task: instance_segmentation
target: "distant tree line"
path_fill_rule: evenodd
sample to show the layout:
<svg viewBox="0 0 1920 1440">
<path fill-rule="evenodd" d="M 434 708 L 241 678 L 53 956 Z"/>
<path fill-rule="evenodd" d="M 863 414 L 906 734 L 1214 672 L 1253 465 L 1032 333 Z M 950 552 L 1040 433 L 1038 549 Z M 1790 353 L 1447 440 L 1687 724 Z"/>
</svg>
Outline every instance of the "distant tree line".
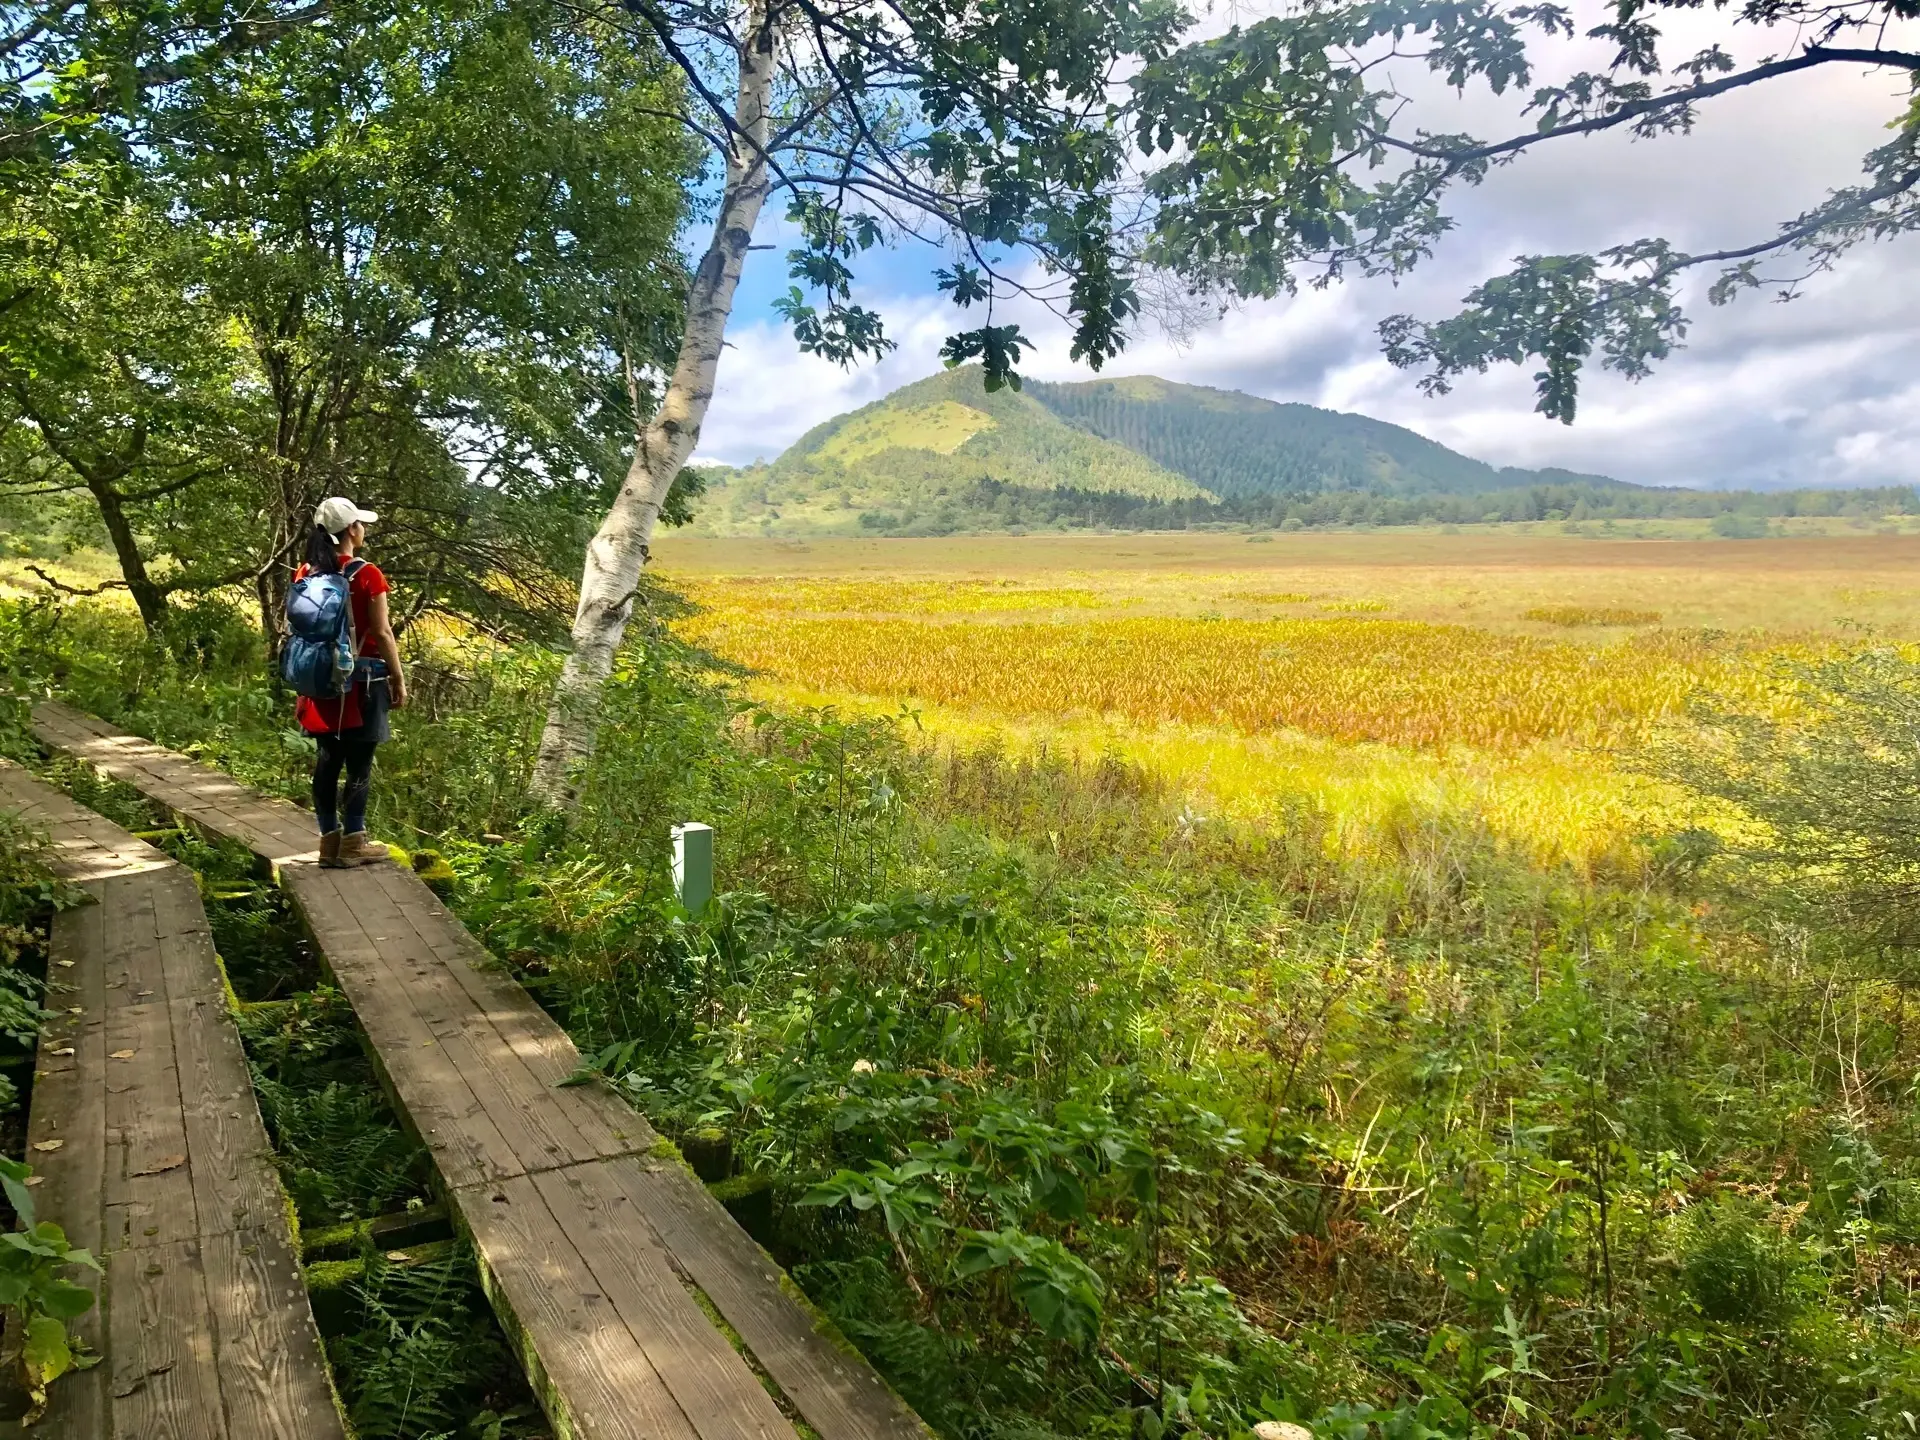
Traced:
<svg viewBox="0 0 1920 1440">
<path fill-rule="evenodd" d="M 1547 484 L 1468 495 L 1399 496 L 1355 490 L 1233 499 L 1161 501 L 1123 493 L 1022 487 L 984 478 L 927 504 L 867 509 L 860 514 L 861 528 L 882 533 L 949 533 L 971 530 L 1070 527 L 1167 530 L 1222 524 L 1299 528 L 1571 520 L 1703 519 L 1728 522 L 1727 533 L 1757 533 L 1768 519 L 1800 516 L 1874 518 L 1920 512 L 1920 497 L 1910 485 L 1849 490 L 1804 489 L 1778 492 L 1619 488 L 1585 483 Z"/>
</svg>

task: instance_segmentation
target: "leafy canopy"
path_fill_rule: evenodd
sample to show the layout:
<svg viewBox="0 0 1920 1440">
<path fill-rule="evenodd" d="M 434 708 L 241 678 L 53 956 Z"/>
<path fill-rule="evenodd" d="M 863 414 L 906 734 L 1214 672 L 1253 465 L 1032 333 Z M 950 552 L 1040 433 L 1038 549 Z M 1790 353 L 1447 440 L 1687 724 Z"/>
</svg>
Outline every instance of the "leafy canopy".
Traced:
<svg viewBox="0 0 1920 1440">
<path fill-rule="evenodd" d="M 122 569 L 145 563 L 155 597 L 252 579 L 266 597 L 304 540 L 307 510 L 326 493 L 348 492 L 383 513 L 380 560 L 419 601 L 482 617 L 531 619 L 565 613 L 564 597 L 546 579 L 578 546 L 582 518 L 617 474 L 648 392 L 639 377 L 675 329 L 681 273 L 673 249 L 688 151 L 655 101 L 671 84 L 654 55 L 547 5 L 461 1 L 392 7 L 380 23 L 300 27 L 147 94 L 123 155 L 33 170 L 0 197 L 0 413 L 7 449 L 4 482 L 33 493 L 83 488 L 124 513 L 130 534 Z"/>
<path fill-rule="evenodd" d="M 938 287 L 984 321 L 948 337 L 947 363 L 982 362 L 989 388 L 1010 383 L 1030 340 L 995 309 L 1016 294 L 1043 301 L 1071 323 L 1073 356 L 1096 368 L 1122 349 L 1150 271 L 1168 273 L 1194 294 L 1232 303 L 1355 275 L 1404 275 L 1454 227 L 1443 201 L 1539 145 L 1621 128 L 1647 140 L 1685 132 L 1713 98 L 1822 65 L 1920 72 L 1920 55 L 1896 48 L 1899 23 L 1916 17 L 1911 0 L 1758 0 L 1717 6 L 1725 40 L 1679 58 L 1664 49 L 1662 14 L 1699 8 L 1689 0 L 1616 0 L 1585 33 L 1613 47 L 1608 65 L 1551 83 L 1540 78 L 1541 49 L 1576 34 L 1573 12 L 1555 3 L 1504 5 L 1488 0 L 1317 0 L 1196 40 L 1194 14 L 1167 0 L 773 0 L 746 8 L 681 0 L 623 0 L 619 11 L 657 38 L 689 77 L 687 123 L 721 149 L 743 142 L 725 96 L 732 60 L 747 43 L 775 48 L 781 58 L 778 120 L 765 152 L 798 244 L 787 254 L 794 287 L 779 304 L 803 349 L 845 363 L 890 347 L 881 317 L 853 300 L 854 265 L 872 245 L 911 234 L 946 246 Z M 1527 256 L 1471 293 L 1460 315 L 1437 322 L 1392 316 L 1381 331 L 1394 362 L 1425 368 L 1428 391 L 1495 363 L 1538 362 L 1539 409 L 1571 422 L 1582 369 L 1592 361 L 1639 379 L 1686 335 L 1678 284 L 1695 267 L 1717 268 L 1713 304 L 1774 281 L 1766 263 L 1787 256 L 1801 274 L 1825 268 L 1850 246 L 1920 224 L 1920 107 L 1892 117 L 1893 138 L 1864 157 L 1865 177 L 1756 241 L 1696 254 L 1653 236 L 1589 253 Z M 1422 67 L 1451 87 L 1521 95 L 1533 127 L 1505 139 L 1433 132 L 1393 78 L 1395 65 Z M 1748 64 L 1732 58 L 1759 45 L 1777 50 Z"/>
<path fill-rule="evenodd" d="M 1577 33 L 1573 12 L 1562 4 L 1424 3 L 1357 4 L 1318 0 L 1150 65 L 1133 87 L 1141 143 L 1177 156 L 1146 179 L 1161 207 L 1144 254 L 1197 284 L 1245 298 L 1291 290 L 1303 272 L 1318 284 L 1349 274 L 1400 275 L 1427 256 L 1454 224 L 1441 202 L 1457 184 L 1474 185 L 1536 147 L 1619 129 L 1645 141 L 1688 132 L 1712 99 L 1811 69 L 1836 66 L 1920 77 L 1920 53 L 1898 47 L 1901 23 L 1920 16 L 1910 0 L 1759 0 L 1714 6 L 1725 34 L 1699 52 L 1675 58 L 1664 46 L 1663 17 L 1701 8 L 1690 0 L 1614 0 L 1584 34 L 1613 48 L 1608 65 L 1544 84 L 1537 73 L 1537 52 Z M 1398 365 L 1424 368 L 1423 389 L 1443 394 L 1456 376 L 1498 363 L 1536 363 L 1538 410 L 1570 424 L 1577 411 L 1579 376 L 1596 354 L 1602 366 L 1639 380 L 1684 339 L 1689 323 L 1677 287 L 1697 267 L 1716 274 L 1707 296 L 1717 306 L 1748 290 L 1777 285 L 1784 298 L 1855 245 L 1920 229 L 1920 97 L 1889 117 L 1892 138 L 1863 157 L 1864 176 L 1760 238 L 1697 254 L 1651 236 L 1586 253 L 1528 255 L 1472 291 L 1459 315 L 1434 323 L 1399 314 L 1380 325 L 1387 354 Z M 1422 128 L 1422 108 L 1392 83 L 1393 63 L 1422 66 L 1452 89 L 1520 93 L 1534 127 L 1496 140 Z M 1744 64 L 1733 53 L 1778 47 Z"/>
</svg>

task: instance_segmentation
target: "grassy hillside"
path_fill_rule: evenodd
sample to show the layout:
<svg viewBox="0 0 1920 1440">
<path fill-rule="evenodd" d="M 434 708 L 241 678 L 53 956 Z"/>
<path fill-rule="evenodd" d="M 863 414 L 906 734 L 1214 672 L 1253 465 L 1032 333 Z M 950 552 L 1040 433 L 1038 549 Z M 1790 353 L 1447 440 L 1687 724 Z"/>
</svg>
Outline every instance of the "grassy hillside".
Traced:
<svg viewBox="0 0 1920 1440">
<path fill-rule="evenodd" d="M 840 488 L 875 497 L 936 494 L 941 486 L 956 487 L 987 479 L 1032 490 L 1085 489 L 1167 501 L 1205 497 L 1203 488 L 1137 452 L 1063 421 L 1024 392 L 985 392 L 978 367 L 968 366 L 937 374 L 811 430 L 771 466 L 773 482 L 808 482 L 811 489 Z"/>
<path fill-rule="evenodd" d="M 1030 383 L 1032 398 L 1063 419 L 1150 458 L 1224 498 L 1310 494 L 1339 490 L 1362 490 L 1389 495 L 1473 495 L 1540 484 L 1567 484 L 1627 488 L 1622 482 L 1560 470 L 1499 469 L 1450 450 L 1407 429 L 1361 416 L 1142 376 L 1068 384 Z"/>
<path fill-rule="evenodd" d="M 1049 496 L 1084 493 L 1121 497 L 1131 504 L 1211 503 L 1213 495 L 1153 460 L 1061 419 L 1025 393 L 984 391 L 978 366 L 945 371 L 894 392 L 883 399 L 815 427 L 770 465 L 715 473 L 704 509 L 706 522 L 715 529 L 850 530 L 864 528 L 933 530 L 996 529 L 1033 521 L 997 513 L 980 495 Z M 1042 498 L 1043 508 L 1058 509 L 1057 502 Z"/>
</svg>

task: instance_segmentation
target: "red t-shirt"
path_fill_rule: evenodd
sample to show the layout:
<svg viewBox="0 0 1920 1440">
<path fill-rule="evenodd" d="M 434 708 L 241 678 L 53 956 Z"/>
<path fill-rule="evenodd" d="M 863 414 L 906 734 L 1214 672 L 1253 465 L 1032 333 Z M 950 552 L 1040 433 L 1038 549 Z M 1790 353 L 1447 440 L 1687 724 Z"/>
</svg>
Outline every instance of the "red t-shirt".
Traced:
<svg viewBox="0 0 1920 1440">
<path fill-rule="evenodd" d="M 371 602 L 374 597 L 390 592 L 390 584 L 374 564 L 368 562 L 360 565 L 349 579 L 349 593 L 353 627 L 361 656 L 379 658 L 379 647 L 371 632 Z M 298 699 L 296 715 L 298 723 L 309 733 L 318 734 L 356 728 L 362 723 L 359 698 L 360 684 L 355 684 L 341 699 L 319 700 L 303 696 Z M 309 568 L 303 563 L 294 576 L 295 581 L 305 577 Z"/>
</svg>

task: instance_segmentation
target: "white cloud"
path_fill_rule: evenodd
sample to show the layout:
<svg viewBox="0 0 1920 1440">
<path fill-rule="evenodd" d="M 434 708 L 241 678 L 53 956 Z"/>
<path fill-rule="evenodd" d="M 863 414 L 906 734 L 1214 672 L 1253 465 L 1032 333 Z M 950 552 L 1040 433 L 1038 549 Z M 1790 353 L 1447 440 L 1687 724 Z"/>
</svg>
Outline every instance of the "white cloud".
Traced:
<svg viewBox="0 0 1920 1440">
<path fill-rule="evenodd" d="M 1721 310 L 1692 294 L 1690 343 L 1639 386 L 1593 369 L 1584 382 L 1580 420 L 1569 429 L 1536 415 L 1530 371 L 1509 367 L 1462 380 L 1450 395 L 1432 400 L 1380 357 L 1373 326 L 1395 310 L 1435 318 L 1449 313 L 1466 290 L 1518 254 L 1591 247 L 1656 234 L 1693 249 L 1748 243 L 1858 175 L 1859 160 L 1902 106 L 1892 77 L 1820 70 L 1727 97 L 1707 109 L 1693 134 L 1637 144 L 1617 135 L 1560 143 L 1501 170 L 1455 207 L 1461 225 L 1435 258 L 1400 286 L 1364 282 L 1235 310 L 1183 348 L 1149 332 L 1108 368 L 1356 411 L 1401 424 L 1494 464 L 1557 465 L 1646 483 L 1708 486 L 1903 483 L 1920 480 L 1920 290 L 1911 277 L 1920 247 L 1916 236 L 1858 250 L 1786 306 L 1754 293 Z M 940 342 L 960 317 L 929 291 L 862 297 L 883 310 L 900 348 L 880 364 L 850 372 L 799 354 L 777 319 L 735 324 L 701 450 L 706 457 L 737 463 L 777 453 L 811 426 L 936 369 Z M 1050 317 L 1021 310 L 1017 315 L 1041 348 L 1023 369 L 1042 378 L 1086 378 L 1066 357 L 1066 331 Z M 1515 107 L 1476 96 L 1433 118 L 1432 127 L 1498 132 Z M 1680 55 L 1725 25 L 1717 13 L 1670 17 Z M 1564 64 L 1592 63 L 1590 41 L 1567 47 Z"/>
</svg>

